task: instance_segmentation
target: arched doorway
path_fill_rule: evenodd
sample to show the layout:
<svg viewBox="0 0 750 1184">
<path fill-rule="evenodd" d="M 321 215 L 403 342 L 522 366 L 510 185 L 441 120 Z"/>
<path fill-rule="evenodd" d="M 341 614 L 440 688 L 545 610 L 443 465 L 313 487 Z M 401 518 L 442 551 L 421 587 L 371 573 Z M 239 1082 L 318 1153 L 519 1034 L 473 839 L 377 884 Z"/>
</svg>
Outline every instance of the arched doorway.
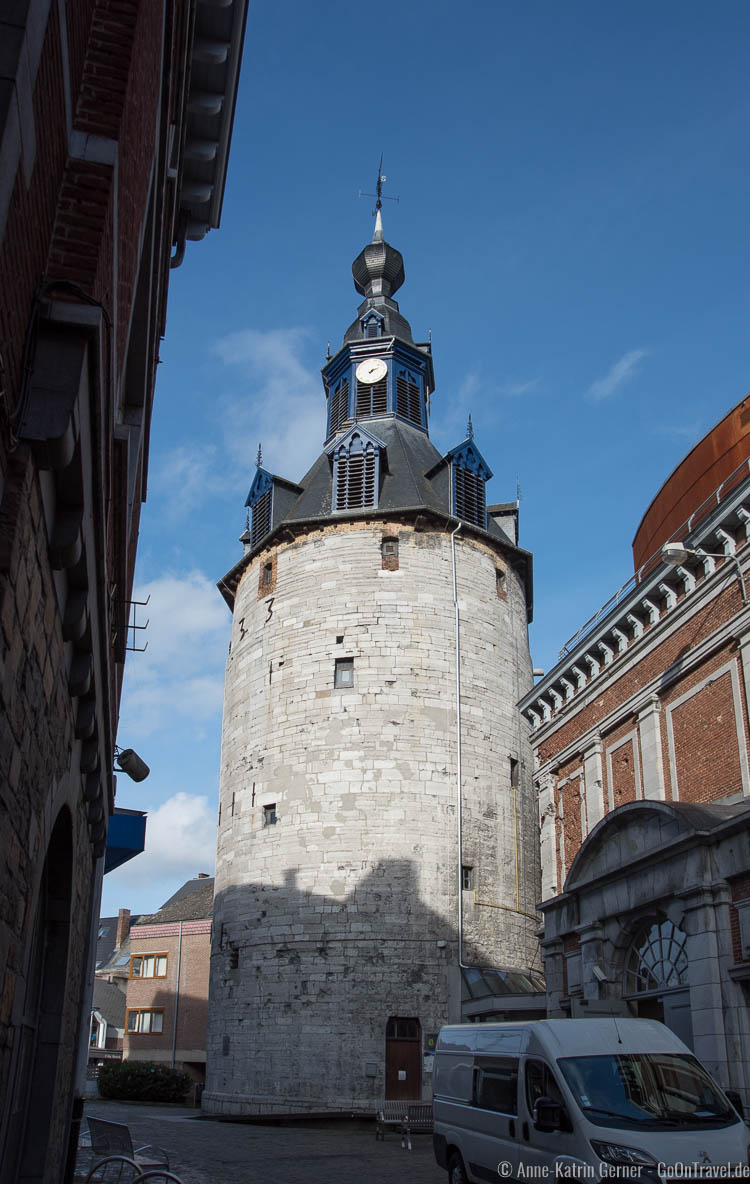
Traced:
<svg viewBox="0 0 750 1184">
<path fill-rule="evenodd" d="M 0 1176 L 20 1182 L 43 1180 L 45 1172 L 48 1142 L 54 1105 L 58 1055 L 61 1037 L 66 988 L 72 893 L 72 827 L 69 810 L 62 808 L 52 832 L 42 873 L 26 965 L 26 978 L 23 1013 L 16 1035 L 15 1079 Z"/>
<path fill-rule="evenodd" d="M 693 1047 L 693 1037 L 688 982 L 688 962 L 686 950 L 687 935 L 669 919 L 657 920 L 651 919 L 638 930 L 626 956 L 624 994 L 640 1018 L 656 1019 L 668 1026 L 689 1047 Z"/>
<path fill-rule="evenodd" d="M 396 1100 L 419 1100 L 421 1096 L 421 1022 L 416 1018 L 391 1017 L 388 1021 L 386 1032 L 386 1055 L 385 1098 Z"/>
</svg>

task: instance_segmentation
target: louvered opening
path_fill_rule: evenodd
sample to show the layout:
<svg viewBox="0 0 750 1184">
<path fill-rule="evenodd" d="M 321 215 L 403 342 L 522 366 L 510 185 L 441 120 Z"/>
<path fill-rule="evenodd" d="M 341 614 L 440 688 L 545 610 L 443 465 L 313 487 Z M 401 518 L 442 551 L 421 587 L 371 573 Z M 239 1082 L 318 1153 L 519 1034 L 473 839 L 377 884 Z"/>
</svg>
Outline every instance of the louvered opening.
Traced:
<svg viewBox="0 0 750 1184">
<path fill-rule="evenodd" d="M 422 426 L 421 401 L 420 387 L 411 374 L 403 372 L 396 377 L 396 405 L 397 413 L 409 421 L 418 425 Z"/>
<path fill-rule="evenodd" d="M 261 496 L 252 508 L 251 543 L 253 547 L 270 531 L 271 523 L 272 488 L 268 488 Z"/>
<path fill-rule="evenodd" d="M 387 410 L 387 377 L 374 384 L 364 384 L 357 380 L 356 413 L 358 417 L 373 415 L 385 414 Z"/>
<path fill-rule="evenodd" d="M 335 389 L 330 401 L 329 434 L 335 433 L 346 421 L 348 416 L 349 382 L 346 380 L 339 383 Z"/>
<path fill-rule="evenodd" d="M 371 444 L 367 444 L 365 451 L 360 450 L 347 453 L 342 449 L 337 458 L 335 504 L 336 510 L 363 508 L 376 505 L 377 459 L 375 450 Z"/>
<path fill-rule="evenodd" d="M 366 338 L 375 338 L 380 336 L 382 329 L 380 321 L 374 318 L 367 323 L 366 330 Z"/>
<path fill-rule="evenodd" d="M 484 481 L 479 475 L 459 466 L 454 466 L 455 510 L 458 517 L 483 528 L 486 524 L 485 503 L 485 488 Z"/>
</svg>

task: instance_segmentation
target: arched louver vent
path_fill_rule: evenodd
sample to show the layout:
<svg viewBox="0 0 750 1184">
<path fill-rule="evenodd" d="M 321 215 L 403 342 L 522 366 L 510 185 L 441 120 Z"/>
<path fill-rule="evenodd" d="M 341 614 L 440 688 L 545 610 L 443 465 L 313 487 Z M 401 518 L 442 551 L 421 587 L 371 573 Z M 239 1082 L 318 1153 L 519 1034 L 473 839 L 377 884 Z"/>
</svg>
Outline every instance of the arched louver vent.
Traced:
<svg viewBox="0 0 750 1184">
<path fill-rule="evenodd" d="M 396 377 L 396 410 L 398 414 L 409 421 L 419 426 L 423 426 L 421 389 L 418 379 L 406 370 L 401 370 Z"/>
<path fill-rule="evenodd" d="M 252 507 L 251 538 L 251 547 L 255 547 L 270 530 L 271 526 L 272 498 L 273 488 L 269 487 L 258 499 Z"/>
<path fill-rule="evenodd" d="M 376 502 L 378 475 L 378 451 L 370 441 L 365 442 L 356 432 L 346 444 L 341 446 L 335 454 L 334 477 L 334 510 L 341 510 L 363 508 L 375 506 Z"/>
<path fill-rule="evenodd" d="M 454 486 L 455 512 L 458 517 L 482 528 L 486 528 L 485 482 L 482 476 L 456 464 L 454 468 Z"/>
<path fill-rule="evenodd" d="M 330 397 L 329 418 L 329 435 L 333 434 L 339 430 L 347 420 L 349 411 L 348 405 L 349 401 L 349 380 L 341 380 Z"/>
<path fill-rule="evenodd" d="M 356 414 L 358 418 L 366 416 L 385 414 L 387 410 L 387 376 L 377 383 L 367 384 L 357 381 L 356 398 Z"/>
</svg>

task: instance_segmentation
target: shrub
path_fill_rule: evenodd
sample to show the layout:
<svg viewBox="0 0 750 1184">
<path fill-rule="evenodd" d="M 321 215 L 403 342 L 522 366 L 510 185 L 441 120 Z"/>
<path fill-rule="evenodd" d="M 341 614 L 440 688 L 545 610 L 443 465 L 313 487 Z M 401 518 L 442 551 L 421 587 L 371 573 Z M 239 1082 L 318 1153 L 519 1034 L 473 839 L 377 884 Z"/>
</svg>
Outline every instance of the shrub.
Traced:
<svg viewBox="0 0 750 1184">
<path fill-rule="evenodd" d="M 129 1060 L 104 1062 L 100 1067 L 98 1079 L 100 1097 L 112 1099 L 157 1102 L 182 1102 L 193 1083 L 187 1073 L 158 1064 Z"/>
</svg>

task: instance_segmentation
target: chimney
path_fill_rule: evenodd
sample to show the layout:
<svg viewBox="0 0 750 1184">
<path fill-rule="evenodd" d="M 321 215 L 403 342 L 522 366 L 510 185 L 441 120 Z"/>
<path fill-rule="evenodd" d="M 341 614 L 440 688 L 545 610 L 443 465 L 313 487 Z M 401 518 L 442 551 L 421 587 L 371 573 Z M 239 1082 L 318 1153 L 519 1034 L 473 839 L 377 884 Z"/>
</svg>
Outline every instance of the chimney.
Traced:
<svg viewBox="0 0 750 1184">
<path fill-rule="evenodd" d="M 128 937 L 130 928 L 130 920 L 131 914 L 129 909 L 120 909 L 118 913 L 115 947 L 119 948 Z"/>
</svg>

